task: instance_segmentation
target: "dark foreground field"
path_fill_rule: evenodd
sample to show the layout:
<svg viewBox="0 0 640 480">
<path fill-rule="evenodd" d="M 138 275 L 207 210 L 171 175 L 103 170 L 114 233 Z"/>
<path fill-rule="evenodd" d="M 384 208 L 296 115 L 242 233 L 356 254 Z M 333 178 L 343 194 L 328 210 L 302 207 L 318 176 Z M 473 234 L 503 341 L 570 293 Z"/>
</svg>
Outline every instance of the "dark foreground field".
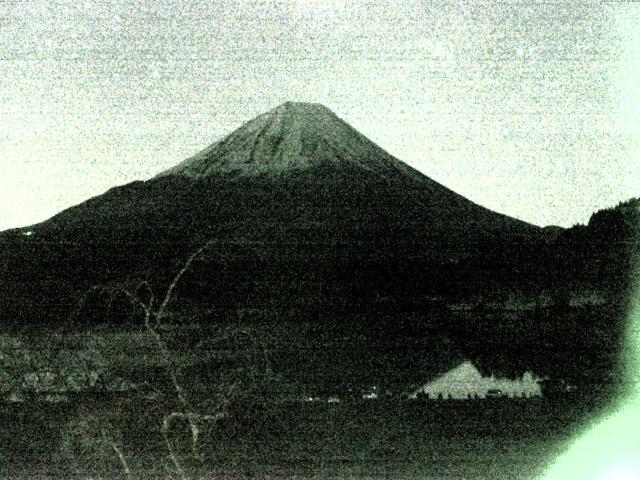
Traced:
<svg viewBox="0 0 640 480">
<path fill-rule="evenodd" d="M 488 401 L 358 401 L 337 403 L 285 403 L 242 410 L 214 426 L 204 427 L 196 456 L 188 448 L 189 433 L 186 425 L 173 431 L 172 437 L 182 452 L 181 459 L 191 478 L 406 479 L 540 479 L 545 468 L 597 411 L 590 402 L 577 398 Z M 129 398 L 56 404 L 6 404 L 1 408 L 1 478 L 126 478 L 109 442 L 113 439 L 125 457 L 131 471 L 130 478 L 179 478 L 169 473 L 171 466 L 160 428 L 162 418 L 168 409 L 147 400 Z"/>
</svg>

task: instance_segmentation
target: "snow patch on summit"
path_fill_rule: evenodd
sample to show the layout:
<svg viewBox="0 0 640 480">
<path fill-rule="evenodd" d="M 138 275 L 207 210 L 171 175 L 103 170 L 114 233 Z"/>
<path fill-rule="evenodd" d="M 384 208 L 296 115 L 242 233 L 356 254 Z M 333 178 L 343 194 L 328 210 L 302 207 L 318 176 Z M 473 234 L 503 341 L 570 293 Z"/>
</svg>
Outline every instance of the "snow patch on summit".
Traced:
<svg viewBox="0 0 640 480">
<path fill-rule="evenodd" d="M 325 106 L 313 103 L 287 102 L 246 123 L 226 137 L 169 170 L 163 172 L 158 176 L 177 175 L 200 178 L 223 173 L 232 173 L 244 176 L 280 175 L 293 170 L 304 170 L 318 166 L 354 167 L 383 174 L 391 170 L 404 170 L 408 167 L 351 127 Z"/>
</svg>

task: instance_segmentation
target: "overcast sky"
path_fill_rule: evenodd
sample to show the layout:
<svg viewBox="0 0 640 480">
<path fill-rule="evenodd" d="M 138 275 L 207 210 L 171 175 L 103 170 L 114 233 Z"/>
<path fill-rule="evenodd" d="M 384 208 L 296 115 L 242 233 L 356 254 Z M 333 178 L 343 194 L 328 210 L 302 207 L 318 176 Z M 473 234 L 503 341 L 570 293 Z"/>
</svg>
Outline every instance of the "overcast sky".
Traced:
<svg viewBox="0 0 640 480">
<path fill-rule="evenodd" d="M 633 2 L 545 1 L 500 2 L 277 0 L 234 1 L 120 0 L 0 0 L 0 230 L 33 223 L 119 184 L 151 176 L 189 156 L 256 115 L 288 100 L 321 102 L 385 149 L 438 181 L 482 205 L 540 225 L 586 222 L 591 212 L 640 193 L 640 4 Z"/>
</svg>

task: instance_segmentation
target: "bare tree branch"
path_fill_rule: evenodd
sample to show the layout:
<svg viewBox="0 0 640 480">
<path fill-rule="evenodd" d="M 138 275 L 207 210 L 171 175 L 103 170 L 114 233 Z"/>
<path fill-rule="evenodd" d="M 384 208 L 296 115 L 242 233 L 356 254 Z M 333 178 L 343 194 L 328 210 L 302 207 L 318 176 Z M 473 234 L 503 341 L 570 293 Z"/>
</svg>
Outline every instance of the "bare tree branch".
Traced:
<svg viewBox="0 0 640 480">
<path fill-rule="evenodd" d="M 107 434 L 104 429 L 101 432 L 103 439 L 104 443 L 109 445 L 114 451 L 122 466 L 126 476 L 130 478 L 131 472 L 127 462 L 122 452 L 119 448 L 116 443 L 113 439 L 109 438 Z"/>
<path fill-rule="evenodd" d="M 184 264 L 182 268 L 174 278 L 172 282 L 169 286 L 163 301 L 156 315 L 157 317 L 157 321 L 160 322 L 165 313 L 166 309 L 172 298 L 174 290 L 184 274 L 188 271 L 195 259 L 199 256 L 210 246 L 211 242 L 208 242 L 193 253 Z"/>
<path fill-rule="evenodd" d="M 177 287 L 182 279 L 189 271 L 194 263 L 212 243 L 208 242 L 189 256 L 168 286 L 160 306 L 156 309 L 156 297 L 148 280 L 139 281 L 133 288 L 113 287 L 92 287 L 82 298 L 72 316 L 77 316 L 91 294 L 97 290 L 109 293 L 112 301 L 117 294 L 124 294 L 133 306 L 141 309 L 144 316 L 144 328 L 148 332 L 159 351 L 182 411 L 171 412 L 163 417 L 161 429 L 170 459 L 176 474 L 182 480 L 189 480 L 187 475 L 171 438 L 171 429 L 175 421 L 187 421 L 191 434 L 191 449 L 193 454 L 197 455 L 198 445 L 202 424 L 207 423 L 215 423 L 227 418 L 229 407 L 239 389 L 239 382 L 233 382 L 224 394 L 217 413 L 202 414 L 194 410 L 178 378 L 177 369 L 171 353 L 158 329 L 162 324 Z M 254 338 L 248 329 L 243 328 L 235 332 L 248 336 L 253 346 L 261 351 L 267 374 L 271 374 L 271 365 L 265 341 Z M 129 467 L 123 454 L 113 441 L 111 447 L 121 463 L 126 474 L 130 475 Z M 148 299 L 142 300 L 140 292 L 144 288 L 148 293 Z M 228 334 L 221 334 L 214 342 L 230 338 Z M 168 471 L 167 464 L 163 464 Z"/>
</svg>

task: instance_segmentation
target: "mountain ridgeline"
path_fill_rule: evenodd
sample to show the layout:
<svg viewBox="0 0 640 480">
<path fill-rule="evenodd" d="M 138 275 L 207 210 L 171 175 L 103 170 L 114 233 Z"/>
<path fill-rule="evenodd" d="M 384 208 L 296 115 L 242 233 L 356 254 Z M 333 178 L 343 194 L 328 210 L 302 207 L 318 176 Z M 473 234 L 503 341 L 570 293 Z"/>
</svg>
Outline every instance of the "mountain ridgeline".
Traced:
<svg viewBox="0 0 640 480">
<path fill-rule="evenodd" d="M 156 292 L 162 292 L 190 254 L 203 245 L 209 245 L 181 281 L 170 309 L 173 322 L 207 324 L 250 319 L 263 325 L 289 325 L 293 329 L 286 349 L 289 355 L 318 346 L 321 338 L 345 340 L 324 355 L 330 364 L 334 358 L 336 377 L 376 351 L 382 357 L 379 368 L 406 372 L 441 362 L 441 358 L 473 357 L 490 365 L 509 365 L 550 370 L 543 358 L 546 348 L 555 362 L 562 360 L 557 352 L 577 331 L 588 332 L 594 323 L 563 325 L 559 319 L 525 317 L 507 320 L 482 313 L 469 316 L 469 309 L 503 308 L 509 299 L 551 297 L 549 306 L 565 306 L 584 292 L 605 298 L 607 304 L 624 305 L 637 239 L 638 202 L 633 202 L 594 215 L 589 225 L 565 229 L 541 228 L 479 206 L 434 181 L 384 151 L 321 105 L 288 102 L 254 119 L 191 158 L 149 180 L 121 186 L 64 211 L 41 224 L 0 233 L 0 295 L 0 319 L 5 325 L 66 326 L 101 324 L 126 325 L 136 322 L 124 300 L 119 304 L 99 293 L 101 286 L 128 287 L 146 279 Z M 538 322 L 553 322 L 553 336 L 542 341 Z M 608 346 L 585 344 L 584 349 L 611 351 L 619 338 L 614 336 Z M 352 356 L 335 353 L 351 344 Z"/>
</svg>

